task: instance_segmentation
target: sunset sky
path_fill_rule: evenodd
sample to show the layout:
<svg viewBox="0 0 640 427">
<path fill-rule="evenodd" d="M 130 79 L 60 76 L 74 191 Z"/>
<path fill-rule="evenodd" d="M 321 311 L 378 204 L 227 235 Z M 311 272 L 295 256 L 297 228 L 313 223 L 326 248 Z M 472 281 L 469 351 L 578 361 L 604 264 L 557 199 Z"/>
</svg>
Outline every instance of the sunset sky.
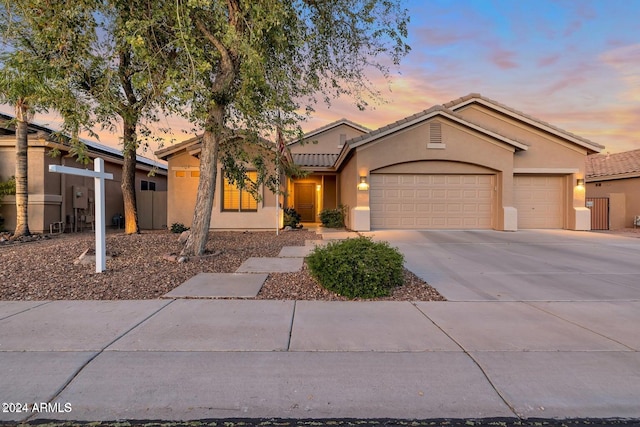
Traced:
<svg viewBox="0 0 640 427">
<path fill-rule="evenodd" d="M 336 100 L 329 109 L 319 105 L 312 119 L 303 125 L 303 130 L 308 131 L 343 117 L 374 129 L 433 106 L 476 92 L 605 146 L 604 152 L 617 152 L 640 148 L 640 0 L 407 0 L 406 4 L 411 18 L 408 42 L 412 50 L 392 76 L 389 84 L 372 75 L 372 80 L 378 82 L 387 102 L 364 112 L 358 111 L 348 99 Z M 117 146 L 119 134 L 100 133 L 100 143 Z M 170 125 L 177 131 L 190 126 L 178 119 L 167 119 L 160 126 Z M 55 120 L 40 114 L 35 121 L 55 126 Z M 187 135 L 176 132 L 178 140 L 187 139 Z M 10 106 L 2 106 L 1 111 L 12 113 Z"/>
</svg>

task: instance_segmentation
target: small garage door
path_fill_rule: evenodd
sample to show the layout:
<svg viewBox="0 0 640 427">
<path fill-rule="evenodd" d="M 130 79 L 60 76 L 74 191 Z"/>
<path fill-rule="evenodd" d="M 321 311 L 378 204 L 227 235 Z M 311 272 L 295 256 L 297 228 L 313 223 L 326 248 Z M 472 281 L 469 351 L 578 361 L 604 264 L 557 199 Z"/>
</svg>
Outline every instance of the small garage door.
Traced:
<svg viewBox="0 0 640 427">
<path fill-rule="evenodd" d="M 518 228 L 521 229 L 562 229 L 564 225 L 564 195 L 563 188 L 564 178 L 559 176 L 514 176 L 514 206 L 518 212 Z"/>
<path fill-rule="evenodd" d="M 371 227 L 375 229 L 492 229 L 492 212 L 494 175 L 433 175 L 391 174 L 371 174 L 370 190 Z"/>
</svg>

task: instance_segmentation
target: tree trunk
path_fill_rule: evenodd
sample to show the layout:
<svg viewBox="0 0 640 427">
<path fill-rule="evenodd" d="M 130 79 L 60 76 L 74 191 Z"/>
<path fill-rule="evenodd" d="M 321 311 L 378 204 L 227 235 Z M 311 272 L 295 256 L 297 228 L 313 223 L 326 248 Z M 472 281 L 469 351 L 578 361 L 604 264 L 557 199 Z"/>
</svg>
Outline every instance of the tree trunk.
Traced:
<svg viewBox="0 0 640 427">
<path fill-rule="evenodd" d="M 125 230 L 125 234 L 136 234 L 140 232 L 138 222 L 138 216 L 137 212 L 135 186 L 136 164 L 136 146 L 137 148 L 135 129 L 135 124 L 128 123 L 125 118 L 124 123 L 123 155 L 124 159 L 122 171 L 122 177 L 121 188 L 123 196 L 124 206 Z"/>
<path fill-rule="evenodd" d="M 224 106 L 214 105 L 209 114 L 209 119 L 202 138 L 202 149 L 200 155 L 200 176 L 193 219 L 189 236 L 181 253 L 184 256 L 198 256 L 203 254 L 206 246 L 212 213 L 213 202 L 216 186 L 218 156 L 224 120 Z"/>
<path fill-rule="evenodd" d="M 16 189 L 16 228 L 13 237 L 28 236 L 30 232 L 28 224 L 28 121 L 28 107 L 23 104 L 18 104 L 16 111 L 17 122 L 16 127 L 16 167 L 15 171 Z"/>
</svg>

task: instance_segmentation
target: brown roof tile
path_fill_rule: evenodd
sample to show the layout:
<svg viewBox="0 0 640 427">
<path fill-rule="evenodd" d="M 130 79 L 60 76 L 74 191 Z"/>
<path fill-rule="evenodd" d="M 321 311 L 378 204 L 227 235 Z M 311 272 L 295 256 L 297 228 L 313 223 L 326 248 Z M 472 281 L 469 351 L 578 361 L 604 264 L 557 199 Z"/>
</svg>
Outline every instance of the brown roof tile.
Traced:
<svg viewBox="0 0 640 427">
<path fill-rule="evenodd" d="M 627 174 L 640 174 L 640 149 L 630 151 L 611 154 L 595 154 L 587 156 L 586 165 L 586 178 L 606 177 Z"/>
<path fill-rule="evenodd" d="M 337 154 L 315 153 L 292 153 L 292 158 L 295 164 L 299 166 L 306 167 L 330 167 L 334 165 L 339 155 Z"/>
</svg>

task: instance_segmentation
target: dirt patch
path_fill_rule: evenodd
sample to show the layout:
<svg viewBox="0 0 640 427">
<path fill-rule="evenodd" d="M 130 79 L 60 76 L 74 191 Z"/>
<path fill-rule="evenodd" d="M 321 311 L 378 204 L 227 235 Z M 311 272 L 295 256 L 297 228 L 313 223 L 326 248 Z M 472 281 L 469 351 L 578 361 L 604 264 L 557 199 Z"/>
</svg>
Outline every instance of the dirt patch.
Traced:
<svg viewBox="0 0 640 427">
<path fill-rule="evenodd" d="M 83 252 L 94 247 L 94 234 L 65 234 L 19 242 L 0 243 L 0 300 L 103 300 L 156 299 L 170 291 L 198 273 L 205 272 L 233 273 L 248 257 L 276 257 L 283 246 L 303 246 L 306 240 L 316 240 L 320 238 L 315 232 L 307 231 L 282 232 L 277 237 L 275 232 L 242 232 L 222 231 L 210 233 L 207 249 L 208 256 L 190 259 L 185 263 L 172 262 L 166 259 L 166 254 L 179 253 L 181 248 L 177 235 L 166 231 L 127 235 L 113 232 L 107 235 L 107 250 L 118 255 L 106 261 L 107 272 L 97 273 L 93 264 L 73 264 Z M 271 274 L 257 298 L 262 299 L 299 299 L 336 300 L 345 299 L 319 287 L 306 268 L 299 272 L 291 273 Z M 406 286 L 397 289 L 387 300 L 439 300 L 443 299 L 436 291 L 410 272 L 405 271 Z"/>
</svg>

